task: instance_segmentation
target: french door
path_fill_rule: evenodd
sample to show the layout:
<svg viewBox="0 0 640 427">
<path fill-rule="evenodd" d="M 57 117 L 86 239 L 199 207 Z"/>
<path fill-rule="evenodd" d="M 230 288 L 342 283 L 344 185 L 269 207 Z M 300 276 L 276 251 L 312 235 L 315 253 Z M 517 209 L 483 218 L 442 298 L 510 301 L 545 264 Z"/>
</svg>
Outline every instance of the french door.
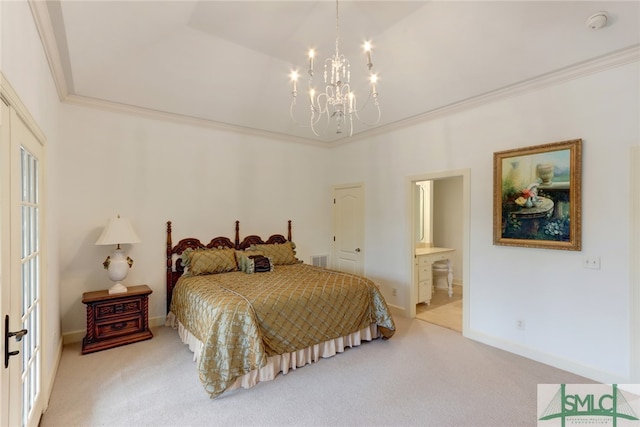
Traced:
<svg viewBox="0 0 640 427">
<path fill-rule="evenodd" d="M 42 255 L 41 246 L 43 158 L 43 146 L 14 109 L 1 102 L 2 114 L 0 124 L 0 161 L 2 165 L 0 176 L 0 202 L 3 208 L 0 217 L 1 256 L 0 277 L 2 288 L 1 294 L 3 351 L 0 396 L 0 425 L 15 426 L 37 426 L 44 406 L 41 390 L 42 343 L 41 332 L 42 306 Z"/>
</svg>

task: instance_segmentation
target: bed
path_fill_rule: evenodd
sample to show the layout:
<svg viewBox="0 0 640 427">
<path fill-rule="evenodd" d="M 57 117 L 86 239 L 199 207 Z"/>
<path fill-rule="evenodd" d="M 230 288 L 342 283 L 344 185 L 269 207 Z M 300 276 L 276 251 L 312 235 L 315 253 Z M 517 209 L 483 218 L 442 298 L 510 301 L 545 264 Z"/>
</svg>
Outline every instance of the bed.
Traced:
<svg viewBox="0 0 640 427">
<path fill-rule="evenodd" d="M 216 237 L 206 244 L 195 238 L 186 238 L 172 245 L 172 224 L 169 220 L 167 227 L 166 261 L 167 299 L 167 325 L 177 329 L 179 337 L 193 351 L 201 383 L 212 399 L 232 389 L 253 387 L 259 382 L 272 380 L 278 375 L 341 352 L 362 342 L 379 338 L 388 339 L 395 333 L 395 324 L 385 301 L 375 284 L 367 278 L 304 264 L 295 257 L 295 246 L 291 239 L 291 221 L 287 222 L 287 237 L 277 233 L 265 240 L 253 234 L 240 241 L 239 224 L 236 220 L 234 240 L 224 237 Z"/>
</svg>

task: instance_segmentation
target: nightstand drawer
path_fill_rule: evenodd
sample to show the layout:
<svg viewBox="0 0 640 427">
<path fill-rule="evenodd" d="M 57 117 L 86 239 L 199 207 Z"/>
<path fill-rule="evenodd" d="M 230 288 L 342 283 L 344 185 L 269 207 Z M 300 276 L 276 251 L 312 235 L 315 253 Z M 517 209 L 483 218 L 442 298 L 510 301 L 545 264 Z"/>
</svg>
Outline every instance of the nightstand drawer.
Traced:
<svg viewBox="0 0 640 427">
<path fill-rule="evenodd" d="M 107 319 L 115 317 L 119 317 L 124 315 L 137 314 L 142 312 L 142 302 L 140 298 L 135 299 L 123 300 L 115 302 L 99 303 L 94 305 L 96 321 L 97 320 Z"/>
<path fill-rule="evenodd" d="M 86 306 L 87 320 L 87 333 L 83 340 L 82 347 L 82 354 L 90 353 L 149 339 L 153 337 L 148 325 L 148 314 L 149 296 L 153 291 L 146 285 L 128 287 L 126 293 L 109 294 L 107 290 L 88 292 L 84 293 L 82 301 Z"/>
<path fill-rule="evenodd" d="M 116 336 L 125 335 L 141 331 L 143 330 L 143 325 L 142 316 L 135 317 L 124 319 L 119 319 L 116 321 L 105 323 L 100 323 L 96 324 L 96 340 L 104 339 Z"/>
</svg>

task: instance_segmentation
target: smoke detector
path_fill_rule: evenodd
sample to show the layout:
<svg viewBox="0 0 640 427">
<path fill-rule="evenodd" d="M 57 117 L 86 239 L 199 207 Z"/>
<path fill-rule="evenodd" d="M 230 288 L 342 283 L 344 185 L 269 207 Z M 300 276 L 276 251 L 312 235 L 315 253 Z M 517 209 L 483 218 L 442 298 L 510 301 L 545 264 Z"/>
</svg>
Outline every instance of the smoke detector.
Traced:
<svg viewBox="0 0 640 427">
<path fill-rule="evenodd" d="M 605 26 L 607 22 L 608 16 L 607 12 L 601 11 L 590 16 L 586 21 L 586 26 L 593 30 L 597 30 Z"/>
</svg>

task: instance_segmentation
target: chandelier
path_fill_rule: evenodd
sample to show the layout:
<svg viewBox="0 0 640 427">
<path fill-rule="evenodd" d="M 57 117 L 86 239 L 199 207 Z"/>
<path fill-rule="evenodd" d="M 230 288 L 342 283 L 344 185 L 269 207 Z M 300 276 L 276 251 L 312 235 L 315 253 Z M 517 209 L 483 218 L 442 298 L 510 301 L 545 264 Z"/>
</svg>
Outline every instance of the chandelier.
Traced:
<svg viewBox="0 0 640 427">
<path fill-rule="evenodd" d="M 366 100 L 360 108 L 358 104 L 356 94 L 352 91 L 350 81 L 351 73 L 349 60 L 339 50 L 339 19 L 338 0 L 336 0 L 336 31 L 335 54 L 324 61 L 323 81 L 324 91 L 320 93 L 314 86 L 314 65 L 316 52 L 311 48 L 308 55 L 309 64 L 308 73 L 309 77 L 308 94 L 308 99 L 310 107 L 310 128 L 316 136 L 320 136 L 319 128 L 321 119 L 325 118 L 327 130 L 330 126 L 333 119 L 335 122 L 335 132 L 340 135 L 344 128 L 348 129 L 350 137 L 353 133 L 353 121 L 354 117 L 359 121 L 373 126 L 379 122 L 381 115 L 378 100 L 377 84 L 378 76 L 373 71 L 373 67 L 371 50 L 372 46 L 370 41 L 366 41 L 363 46 L 366 60 L 366 65 L 369 72 L 370 91 Z M 298 94 L 297 87 L 297 82 L 300 75 L 297 70 L 293 70 L 290 75 L 292 83 L 292 100 L 290 108 L 291 117 L 295 122 L 294 111 Z M 365 109 L 373 111 L 373 115 L 377 116 L 373 122 L 367 123 L 359 116 Z M 371 100 L 374 107 L 368 108 Z"/>
</svg>

